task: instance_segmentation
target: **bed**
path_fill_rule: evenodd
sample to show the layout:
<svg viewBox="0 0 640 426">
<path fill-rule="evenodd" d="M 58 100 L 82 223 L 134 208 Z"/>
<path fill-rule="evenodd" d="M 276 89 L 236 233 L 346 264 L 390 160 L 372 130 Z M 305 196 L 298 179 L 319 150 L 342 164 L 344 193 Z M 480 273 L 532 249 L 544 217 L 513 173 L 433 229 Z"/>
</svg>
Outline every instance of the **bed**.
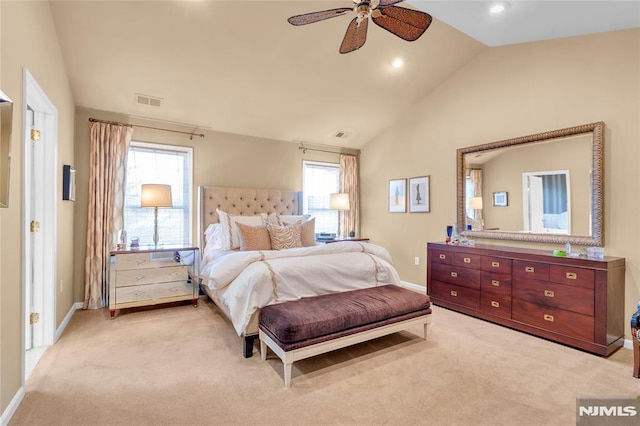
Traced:
<svg viewBox="0 0 640 426">
<path fill-rule="evenodd" d="M 250 357 L 253 353 L 255 340 L 258 336 L 258 323 L 259 309 L 263 306 L 301 298 L 390 284 L 400 285 L 400 279 L 391 262 L 391 257 L 386 249 L 375 244 L 359 242 L 343 242 L 336 244 L 317 244 L 314 239 L 309 243 L 308 225 L 314 221 L 302 215 L 302 192 L 281 190 L 202 186 L 198 192 L 199 218 L 198 222 L 201 256 L 199 275 L 202 289 L 232 324 L 236 333 L 243 338 L 243 356 Z M 306 246 L 279 250 L 240 250 L 232 244 L 224 246 L 219 243 L 222 234 L 226 235 L 226 244 L 238 237 L 231 232 L 230 219 L 239 221 L 241 229 L 260 227 L 260 216 L 264 222 L 283 221 L 277 225 L 297 223 L 306 228 Z"/>
</svg>

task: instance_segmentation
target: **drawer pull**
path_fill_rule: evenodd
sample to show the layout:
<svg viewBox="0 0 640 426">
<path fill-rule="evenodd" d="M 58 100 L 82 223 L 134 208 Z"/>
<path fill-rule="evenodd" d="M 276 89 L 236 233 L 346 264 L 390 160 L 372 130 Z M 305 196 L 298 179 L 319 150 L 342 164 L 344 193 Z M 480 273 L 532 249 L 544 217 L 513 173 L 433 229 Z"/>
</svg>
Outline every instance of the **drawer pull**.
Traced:
<svg viewBox="0 0 640 426">
<path fill-rule="evenodd" d="M 456 278 L 457 278 L 458 274 L 455 272 L 451 272 L 451 277 Z"/>
<path fill-rule="evenodd" d="M 530 273 L 534 273 L 535 271 L 534 267 L 528 266 L 529 267 L 525 267 L 525 272 Z"/>
<path fill-rule="evenodd" d="M 545 290 L 544 292 L 544 296 L 552 298 L 554 297 L 554 291 L 549 290 Z"/>
<path fill-rule="evenodd" d="M 566 274 L 566 278 L 569 279 L 575 280 L 577 279 L 577 275 L 576 273 L 568 272 Z"/>
<path fill-rule="evenodd" d="M 491 306 L 495 308 L 499 308 L 500 305 L 499 302 L 495 301 L 491 301 Z"/>
<path fill-rule="evenodd" d="M 446 255 L 445 254 L 441 254 L 440 253 L 439 258 L 443 260 L 446 259 Z"/>
<path fill-rule="evenodd" d="M 544 318 L 545 321 L 554 322 L 554 318 L 553 315 L 544 314 L 543 318 Z"/>
<path fill-rule="evenodd" d="M 500 282 L 497 280 L 493 280 L 492 279 L 491 284 L 494 286 L 498 287 L 500 286 Z"/>
<path fill-rule="evenodd" d="M 499 262 L 495 262 L 495 261 L 491 263 L 491 266 L 497 268 L 500 266 Z"/>
<path fill-rule="evenodd" d="M 463 259 L 464 263 L 471 263 L 471 259 L 469 258 L 464 257 L 466 258 Z"/>
<path fill-rule="evenodd" d="M 457 297 L 458 296 L 457 291 L 451 290 L 450 292 L 451 296 Z"/>
</svg>

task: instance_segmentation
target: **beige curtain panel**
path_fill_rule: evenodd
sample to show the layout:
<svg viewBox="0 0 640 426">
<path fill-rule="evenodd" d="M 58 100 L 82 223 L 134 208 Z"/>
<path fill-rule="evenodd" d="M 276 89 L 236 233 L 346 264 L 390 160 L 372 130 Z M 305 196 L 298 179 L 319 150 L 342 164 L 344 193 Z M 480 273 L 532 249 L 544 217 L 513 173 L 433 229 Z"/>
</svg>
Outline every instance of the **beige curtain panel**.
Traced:
<svg viewBox="0 0 640 426">
<path fill-rule="evenodd" d="M 359 236 L 359 186 L 358 157 L 350 155 L 340 155 L 340 193 L 349 193 L 350 211 L 339 211 L 339 234 L 346 237 L 352 230 L 357 238 Z"/>
<path fill-rule="evenodd" d="M 84 309 L 96 309 L 106 306 L 108 294 L 107 269 L 109 265 L 110 250 L 115 244 L 117 231 L 123 226 L 124 191 L 127 151 L 134 131 L 131 127 L 97 122 L 91 124 L 90 168 L 87 236 L 85 266 L 85 290 Z"/>
</svg>

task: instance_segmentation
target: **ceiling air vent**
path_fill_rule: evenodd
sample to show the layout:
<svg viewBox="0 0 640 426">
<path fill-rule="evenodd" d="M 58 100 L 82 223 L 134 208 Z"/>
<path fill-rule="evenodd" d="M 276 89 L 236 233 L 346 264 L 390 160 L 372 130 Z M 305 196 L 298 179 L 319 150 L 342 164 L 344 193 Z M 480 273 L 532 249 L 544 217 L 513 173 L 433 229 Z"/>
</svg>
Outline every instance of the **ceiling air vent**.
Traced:
<svg viewBox="0 0 640 426">
<path fill-rule="evenodd" d="M 135 102 L 138 104 L 148 105 L 149 106 L 160 107 L 162 103 L 163 99 L 161 98 L 136 93 L 135 96 Z"/>
<path fill-rule="evenodd" d="M 343 131 L 338 131 L 334 133 L 333 137 L 339 139 L 348 139 L 352 134 L 351 132 Z"/>
</svg>

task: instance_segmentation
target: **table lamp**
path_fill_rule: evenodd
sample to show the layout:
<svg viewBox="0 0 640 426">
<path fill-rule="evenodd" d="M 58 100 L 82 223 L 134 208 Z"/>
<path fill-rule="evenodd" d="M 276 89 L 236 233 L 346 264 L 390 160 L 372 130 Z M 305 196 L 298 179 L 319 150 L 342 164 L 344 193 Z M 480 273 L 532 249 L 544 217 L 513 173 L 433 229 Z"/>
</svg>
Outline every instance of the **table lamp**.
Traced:
<svg viewBox="0 0 640 426">
<path fill-rule="evenodd" d="M 346 211 L 350 210 L 350 201 L 348 193 L 331 193 L 330 196 L 330 209 L 335 210 L 342 211 Z M 354 236 L 354 233 L 352 230 L 349 234 L 350 238 Z"/>
<path fill-rule="evenodd" d="M 154 245 L 158 245 L 159 238 L 158 233 L 158 207 L 172 207 L 172 199 L 171 186 L 162 184 L 143 184 L 141 191 L 141 207 L 150 207 L 154 208 L 154 234 L 153 239 Z"/>
</svg>

